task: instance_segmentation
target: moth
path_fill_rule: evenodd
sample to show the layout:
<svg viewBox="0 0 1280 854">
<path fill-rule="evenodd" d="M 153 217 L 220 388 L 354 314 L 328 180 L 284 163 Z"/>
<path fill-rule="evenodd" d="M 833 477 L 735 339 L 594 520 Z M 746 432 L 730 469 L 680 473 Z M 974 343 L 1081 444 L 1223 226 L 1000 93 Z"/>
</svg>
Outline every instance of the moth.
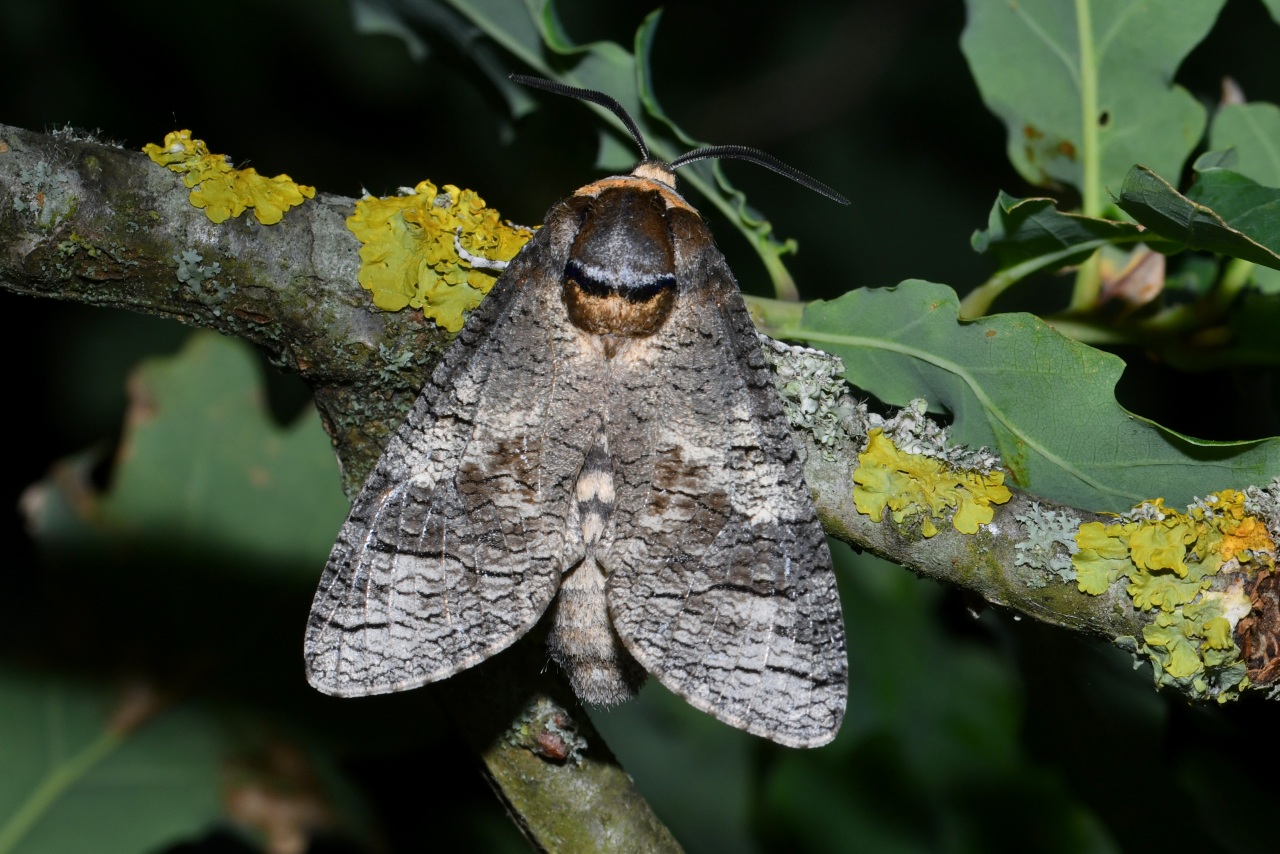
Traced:
<svg viewBox="0 0 1280 854">
<path fill-rule="evenodd" d="M 675 189 L 674 168 L 707 157 L 737 157 L 756 161 L 844 202 L 835 192 L 756 150 L 733 145 L 700 149 L 665 163 L 652 159 L 635 123 L 615 100 L 602 93 L 513 74 L 516 81 L 608 107 L 624 122 L 643 156 L 631 173 L 591 182 L 551 208 L 543 226 L 503 273 L 444 356 L 358 495 L 325 567 L 308 621 L 304 654 L 310 683 L 321 692 L 347 697 L 405 690 L 447 678 L 496 654 L 522 637 L 552 608 L 548 647 L 583 702 L 612 705 L 636 695 L 647 673 L 694 706 L 731 725 L 788 746 L 815 747 L 834 739 L 846 707 L 847 675 L 844 628 L 831 559 L 772 376 L 737 284 L 698 212 Z"/>
</svg>

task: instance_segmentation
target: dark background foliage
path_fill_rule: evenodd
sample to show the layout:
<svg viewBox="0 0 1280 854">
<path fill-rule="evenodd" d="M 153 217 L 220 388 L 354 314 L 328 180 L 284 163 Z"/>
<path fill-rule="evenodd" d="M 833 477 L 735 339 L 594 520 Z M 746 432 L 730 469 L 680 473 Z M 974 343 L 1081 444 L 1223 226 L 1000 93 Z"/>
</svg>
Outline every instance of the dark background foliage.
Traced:
<svg viewBox="0 0 1280 854">
<path fill-rule="evenodd" d="M 988 611 L 975 621 L 962 597 L 843 551 L 838 557 L 851 641 L 851 715 L 837 744 L 811 755 L 779 750 L 703 719 L 652 689 L 642 704 L 601 718 L 610 742 L 689 850 L 903 850 L 1257 849 L 1268 840 L 1264 805 L 1277 796 L 1268 703 L 1197 709 L 1152 693 L 1146 673 L 1128 673 L 1128 656 L 1089 641 Z M 357 34 L 348 5 L 336 1 L 168 5 L 49 0 L 0 6 L 0 122 L 36 130 L 76 125 L 135 149 L 185 127 L 237 161 L 341 195 L 385 194 L 425 178 L 472 188 L 514 220 L 536 224 L 551 203 L 594 176 L 595 126 L 581 106 L 552 97 L 515 123 L 464 52 L 436 40 L 426 61 L 415 62 L 399 39 Z M 767 172 L 739 163 L 725 168 L 781 233 L 802 243 L 790 266 L 806 299 L 917 277 L 949 283 L 962 293 L 989 271 L 967 245 L 999 189 L 1032 196 L 1004 159 L 1003 129 L 981 104 L 958 47 L 962 4 L 914 0 L 717 2 L 675 5 L 664 13 L 652 61 L 656 90 L 668 114 L 701 140 L 758 146 L 835 186 L 855 201 L 847 211 Z M 520 845 L 427 691 L 345 704 L 314 697 L 301 679 L 300 634 L 319 565 L 266 571 L 249 558 L 194 549 L 180 539 L 96 555 L 38 554 L 15 512 L 5 516 L 0 663 L 96 686 L 139 675 L 218 718 L 242 752 L 278 769 L 282 744 L 318 769 L 317 798 L 359 818 L 313 848 L 332 851 L 373 838 L 393 850 L 416 850 L 430 842 L 466 849 Z M 10 446 L 0 503 L 9 506 L 61 456 L 119 440 L 126 374 L 141 357 L 176 351 L 188 333 L 174 323 L 4 295 L 2 343 L 9 368 Z M 1177 79 L 1207 102 L 1216 99 L 1221 75 L 1232 75 L 1253 99 L 1280 101 L 1274 46 L 1278 33 L 1259 2 L 1231 0 L 1211 38 L 1193 53 Z M 571 37 L 626 44 L 650 5 L 563 0 L 558 6 Z M 712 224 L 745 290 L 764 293 L 768 283 L 744 242 L 725 224 Z M 306 388 L 263 364 L 269 403 L 280 424 L 290 423 L 306 404 Z M 222 825 L 194 829 L 174 851 L 250 849 L 256 842 Z M 1170 380 L 1157 372 L 1126 386 L 1127 405 L 1182 428 L 1166 394 L 1140 395 L 1137 388 Z M 100 485 L 113 481 L 106 462 L 94 472 Z"/>
</svg>

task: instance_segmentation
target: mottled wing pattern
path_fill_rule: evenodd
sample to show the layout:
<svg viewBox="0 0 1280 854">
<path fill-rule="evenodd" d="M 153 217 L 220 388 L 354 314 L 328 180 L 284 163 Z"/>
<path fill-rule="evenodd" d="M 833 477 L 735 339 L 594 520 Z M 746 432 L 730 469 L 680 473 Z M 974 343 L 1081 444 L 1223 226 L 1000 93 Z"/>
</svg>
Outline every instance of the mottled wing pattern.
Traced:
<svg viewBox="0 0 1280 854">
<path fill-rule="evenodd" d="M 362 489 L 330 555 L 313 604 L 304 646 L 310 683 L 325 693 L 353 696 L 402 690 L 441 679 L 486 659 L 523 635 L 541 616 L 558 588 L 564 552 L 565 520 L 574 481 L 591 440 L 590 412 L 601 407 L 588 382 L 594 368 L 590 354 L 578 352 L 560 304 L 559 289 L 538 279 L 552 236 L 541 233 L 512 264 L 454 342 Z"/>
<path fill-rule="evenodd" d="M 647 355 L 616 381 L 628 393 L 614 397 L 607 419 L 617 490 L 612 547 L 604 558 L 611 618 L 628 651 L 659 681 L 697 707 L 730 724 L 790 746 L 817 746 L 833 739 L 846 703 L 847 669 L 843 622 L 829 550 L 814 510 L 779 399 L 742 298 L 717 249 L 710 248 L 690 266 L 695 284 L 652 343 Z"/>
</svg>

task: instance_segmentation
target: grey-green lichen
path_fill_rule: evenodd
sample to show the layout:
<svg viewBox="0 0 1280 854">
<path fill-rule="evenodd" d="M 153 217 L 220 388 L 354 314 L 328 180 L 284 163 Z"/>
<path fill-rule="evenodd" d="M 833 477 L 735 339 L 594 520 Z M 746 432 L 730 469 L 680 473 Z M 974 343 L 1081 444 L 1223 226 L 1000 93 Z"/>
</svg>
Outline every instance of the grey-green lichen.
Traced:
<svg viewBox="0 0 1280 854">
<path fill-rule="evenodd" d="M 69 123 L 65 123 L 62 127 L 53 129 L 49 134 L 53 139 L 60 142 L 75 142 L 88 143 L 120 149 L 124 146 L 117 141 L 103 137 L 101 128 L 90 130 L 74 126 Z"/>
<path fill-rule="evenodd" d="M 871 430 L 879 428 L 901 452 L 938 459 L 952 468 L 975 471 L 986 475 L 1000 468 L 1000 458 L 986 447 L 971 449 L 963 445 L 948 445 L 947 429 L 927 415 L 927 401 L 917 398 L 888 418 L 872 413 L 867 405 L 853 399 L 844 380 L 844 364 L 838 357 L 820 350 L 783 343 L 762 334 L 758 334 L 767 361 L 771 366 L 789 423 L 794 427 L 811 433 L 825 459 L 834 459 L 833 450 L 839 437 L 847 437 L 863 443 Z"/>
<path fill-rule="evenodd" d="M 97 243 L 76 232 L 72 232 L 56 244 L 56 251 L 49 262 L 41 261 L 41 272 L 48 273 L 51 268 L 58 278 L 65 280 L 77 276 L 95 279 L 102 277 L 116 277 L 122 272 L 139 266 L 138 261 L 130 257 L 128 248 L 111 242 Z"/>
<path fill-rule="evenodd" d="M 822 351 L 783 343 L 763 335 L 758 335 L 765 357 L 772 368 L 788 421 L 794 428 L 809 431 L 825 458 L 834 459 L 833 450 L 838 440 L 846 435 L 843 424 L 851 416 L 856 405 L 849 396 L 843 379 L 844 365 L 839 358 Z"/>
<path fill-rule="evenodd" d="M 1064 582 L 1076 581 L 1076 573 L 1071 558 L 1079 549 L 1074 539 L 1080 520 L 1070 513 L 1042 508 L 1039 502 L 1032 502 L 1026 513 L 1014 515 L 1016 519 L 1024 524 L 1028 538 L 1015 544 L 1015 566 L 1027 568 L 1017 573 L 1030 588 L 1042 588 L 1054 576 Z"/>
<path fill-rule="evenodd" d="M 38 227 L 49 230 L 75 213 L 76 199 L 70 188 L 70 181 L 67 175 L 54 169 L 45 160 L 40 160 L 33 167 L 20 169 L 18 180 L 23 189 L 13 196 L 13 208 L 20 213 L 31 213 Z"/>
<path fill-rule="evenodd" d="M 1139 522 L 1161 522 L 1172 515 L 1170 509 L 1163 506 L 1162 500 L 1143 501 L 1129 510 L 1119 514 L 1120 518 L 1126 521 Z"/>
<path fill-rule="evenodd" d="M 202 256 L 193 250 L 187 250 L 180 254 L 172 256 L 177 265 L 177 278 L 200 303 L 210 308 L 215 317 L 221 315 L 219 304 L 236 291 L 234 283 L 222 284 L 216 281 L 222 270 L 220 262 L 212 262 L 206 265 Z"/>
<path fill-rule="evenodd" d="M 1244 491 L 1244 507 L 1247 512 L 1263 521 L 1273 539 L 1280 541 L 1280 477 L 1275 477 L 1267 487 L 1248 486 Z"/>
<path fill-rule="evenodd" d="M 412 350 L 406 349 L 396 352 L 395 348 L 386 344 L 379 344 L 379 356 L 384 363 L 380 371 L 380 378 L 386 381 L 394 381 L 400 377 L 402 370 L 412 365 L 414 355 Z"/>
</svg>

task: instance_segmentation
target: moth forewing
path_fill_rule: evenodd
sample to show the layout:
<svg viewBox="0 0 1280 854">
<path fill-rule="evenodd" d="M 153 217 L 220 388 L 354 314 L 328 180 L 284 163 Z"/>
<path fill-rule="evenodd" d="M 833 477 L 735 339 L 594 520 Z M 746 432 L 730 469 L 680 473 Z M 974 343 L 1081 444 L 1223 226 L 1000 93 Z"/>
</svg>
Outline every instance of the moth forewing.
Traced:
<svg viewBox="0 0 1280 854">
<path fill-rule="evenodd" d="M 584 702 L 609 705 L 635 695 L 646 671 L 697 707 L 736 727 L 791 746 L 817 746 L 833 739 L 845 709 L 847 672 L 843 625 L 831 561 L 776 389 L 737 286 L 700 216 L 675 190 L 670 167 L 646 160 L 632 174 L 595 181 L 549 211 L 543 228 L 508 267 L 447 353 L 361 491 L 330 555 L 310 614 L 305 651 L 309 679 L 320 691 L 345 696 L 397 691 L 436 681 L 485 660 L 520 638 L 552 607 L 549 649 Z M 729 147 L 690 153 L 680 160 L 748 154 L 773 169 L 781 165 L 754 150 Z M 533 84 L 619 108 L 608 96 L 543 82 Z"/>
<path fill-rule="evenodd" d="M 525 285 L 538 271 L 547 234 L 536 237 L 504 273 L 448 351 L 364 485 L 330 555 L 312 607 L 304 649 L 309 680 L 318 690 L 345 697 L 402 690 L 442 679 L 486 659 L 523 635 L 538 620 L 558 588 L 564 528 L 552 522 L 556 494 L 564 500 L 584 453 L 544 452 L 545 434 L 527 424 L 551 428 L 567 419 L 547 418 L 551 371 L 571 372 L 573 361 L 550 364 L 554 337 L 542 290 Z M 579 402 L 562 386 L 555 403 L 562 410 Z"/>
<path fill-rule="evenodd" d="M 631 654 L 658 680 L 697 707 L 730 724 L 791 746 L 817 746 L 834 738 L 845 708 L 847 673 L 843 625 L 829 550 L 812 504 L 782 407 L 741 295 L 704 225 L 694 215 L 673 214 L 681 292 L 676 308 L 648 348 L 653 358 L 632 376 L 630 394 L 617 397 L 613 411 L 615 454 L 615 544 L 607 594 L 614 625 Z"/>
</svg>

